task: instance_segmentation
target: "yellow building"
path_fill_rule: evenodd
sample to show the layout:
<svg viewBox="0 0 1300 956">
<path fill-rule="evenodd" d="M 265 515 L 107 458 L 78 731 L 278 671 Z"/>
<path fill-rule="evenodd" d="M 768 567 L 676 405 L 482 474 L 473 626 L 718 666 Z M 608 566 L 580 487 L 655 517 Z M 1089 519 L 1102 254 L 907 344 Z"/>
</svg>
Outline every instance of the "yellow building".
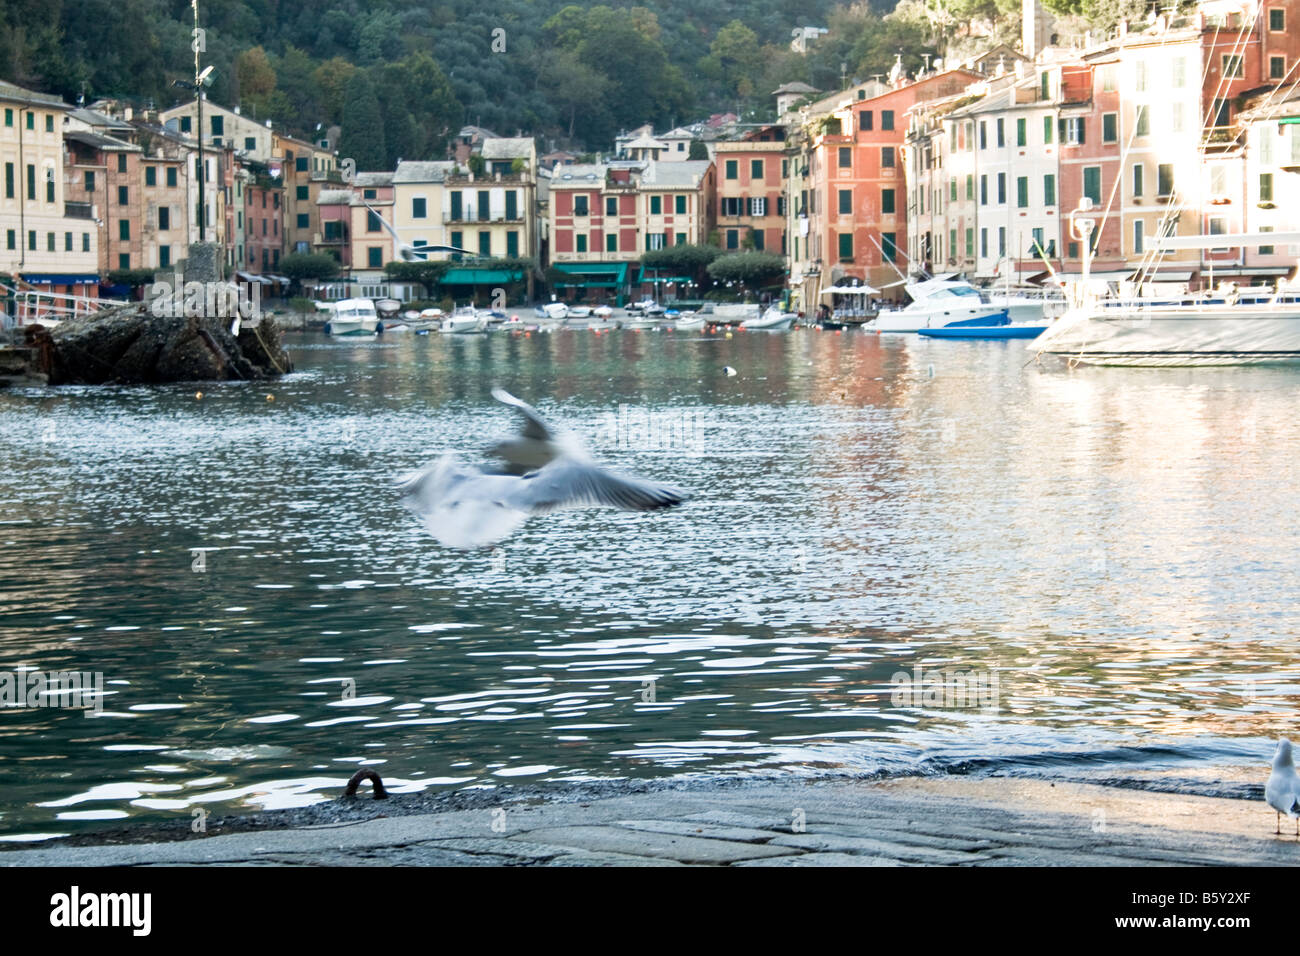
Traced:
<svg viewBox="0 0 1300 956">
<path fill-rule="evenodd" d="M 272 130 L 273 171 L 278 163 L 285 187 L 284 248 L 287 253 L 309 253 L 321 230 L 317 200 L 322 189 L 337 188 L 343 184 L 337 169 L 336 154 L 328 148 L 328 143 L 317 145 Z"/>
<path fill-rule="evenodd" d="M 57 97 L 34 92 L 0 81 L 0 161 L 3 165 L 3 184 L 0 194 L 0 271 L 23 279 L 22 286 L 49 292 L 76 295 L 96 294 L 98 278 L 98 236 L 88 203 L 69 204 L 65 202 L 63 122 L 70 109 Z"/>
</svg>

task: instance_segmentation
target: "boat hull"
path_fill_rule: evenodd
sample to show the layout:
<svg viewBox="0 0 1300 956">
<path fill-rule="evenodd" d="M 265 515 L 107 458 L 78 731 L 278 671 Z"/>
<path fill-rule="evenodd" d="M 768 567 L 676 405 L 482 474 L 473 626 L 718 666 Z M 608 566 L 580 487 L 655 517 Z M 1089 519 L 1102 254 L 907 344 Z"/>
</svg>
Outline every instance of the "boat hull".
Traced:
<svg viewBox="0 0 1300 956">
<path fill-rule="evenodd" d="M 892 332 L 909 333 L 927 329 L 956 326 L 963 323 L 990 326 L 1009 323 L 1006 308 L 986 305 L 927 310 L 909 308 L 890 313 L 880 313 L 867 327 L 878 332 Z"/>
<path fill-rule="evenodd" d="M 1300 303 L 1280 306 L 1151 306 L 1132 308 L 1116 306 L 1076 309 L 1061 317 L 1036 343 L 1039 353 L 1060 355 L 1084 364 L 1140 367 L 1221 366 L 1268 364 L 1290 364 L 1300 362 Z"/>
<path fill-rule="evenodd" d="M 1020 325 L 1011 324 L 1000 326 L 966 326 L 946 327 L 917 330 L 920 336 L 948 339 L 981 340 L 1031 339 L 1038 337 L 1048 328 L 1044 325 Z"/>
</svg>

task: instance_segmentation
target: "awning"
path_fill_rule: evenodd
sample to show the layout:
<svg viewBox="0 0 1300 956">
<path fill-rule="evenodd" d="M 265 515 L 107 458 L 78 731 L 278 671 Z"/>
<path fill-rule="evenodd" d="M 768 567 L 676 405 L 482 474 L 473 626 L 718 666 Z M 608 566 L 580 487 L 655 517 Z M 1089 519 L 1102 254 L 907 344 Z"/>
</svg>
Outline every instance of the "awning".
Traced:
<svg viewBox="0 0 1300 956">
<path fill-rule="evenodd" d="M 590 288 L 594 287 L 619 288 L 625 284 L 629 263 L 594 262 L 590 263 L 574 262 L 554 263 L 553 268 L 571 278 L 571 280 L 554 283 L 557 288 Z"/>
<path fill-rule="evenodd" d="M 94 274 L 40 274 L 20 273 L 19 277 L 24 281 L 34 285 L 62 285 L 95 284 L 99 283 L 100 277 Z"/>
<path fill-rule="evenodd" d="M 502 285 L 520 281 L 523 272 L 516 270 L 480 269 L 450 269 L 438 283 L 444 285 L 480 285 L 493 284 Z"/>
<path fill-rule="evenodd" d="M 1132 273 L 1132 277 L 1135 281 L 1152 282 L 1189 282 L 1194 275 L 1194 271 L 1156 269 L 1158 270 L 1136 270 Z"/>
<path fill-rule="evenodd" d="M 874 288 L 867 285 L 860 285 L 856 286 L 848 285 L 832 285 L 821 290 L 822 294 L 866 294 L 871 295 L 878 294 L 880 290 Z"/>
<path fill-rule="evenodd" d="M 667 276 L 655 274 L 647 276 L 647 268 L 643 265 L 636 281 L 639 283 L 686 283 L 692 281 L 691 277 L 683 276 Z M 652 273 L 656 272 L 652 266 L 649 271 Z"/>
<path fill-rule="evenodd" d="M 1212 271 L 1214 277 L 1223 276 L 1285 277 L 1290 275 L 1293 270 L 1287 267 L 1239 267 L 1231 266 L 1221 267 L 1216 265 L 1212 268 L 1208 266 L 1202 267 L 1202 276 L 1208 278 Z"/>
</svg>

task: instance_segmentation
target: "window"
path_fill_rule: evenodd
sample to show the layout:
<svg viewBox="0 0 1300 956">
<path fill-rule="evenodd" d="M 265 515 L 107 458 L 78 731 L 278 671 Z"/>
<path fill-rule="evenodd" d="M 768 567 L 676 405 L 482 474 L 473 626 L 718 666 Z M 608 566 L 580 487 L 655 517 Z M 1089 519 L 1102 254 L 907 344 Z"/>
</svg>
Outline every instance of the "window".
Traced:
<svg viewBox="0 0 1300 956">
<path fill-rule="evenodd" d="M 1283 79 L 1286 74 L 1286 62 L 1284 56 L 1271 56 L 1269 59 L 1269 75 L 1270 79 Z"/>
<path fill-rule="evenodd" d="M 91 252 L 90 238 L 90 234 L 87 232 L 82 232 L 82 252 Z"/>
<path fill-rule="evenodd" d="M 852 233 L 840 233 L 838 237 L 838 257 L 841 262 L 849 262 L 853 260 L 853 237 Z"/>
<path fill-rule="evenodd" d="M 606 197 L 605 206 L 605 215 L 608 217 L 615 217 L 618 213 L 617 207 L 618 203 L 617 197 L 611 197 Z"/>
<path fill-rule="evenodd" d="M 955 258 L 957 245 L 957 229 L 949 229 L 948 244 L 949 256 Z"/>
<path fill-rule="evenodd" d="M 450 234 L 450 245 L 458 249 L 463 249 L 463 233 L 459 231 L 452 231 Z M 458 257 L 459 253 L 456 254 L 457 260 L 455 261 L 460 261 Z"/>
<path fill-rule="evenodd" d="M 45 184 L 45 202 L 52 204 L 55 202 L 55 181 L 53 177 L 53 169 L 47 167 L 47 176 Z"/>
<path fill-rule="evenodd" d="M 29 130 L 34 130 L 35 128 L 34 122 L 35 114 L 30 110 L 25 113 L 26 119 L 26 128 Z"/>
<path fill-rule="evenodd" d="M 296 227 L 300 230 L 305 230 L 310 228 L 310 215 L 306 213 L 300 213 L 296 215 Z"/>
<path fill-rule="evenodd" d="M 852 148 L 845 146 L 838 149 L 838 167 L 844 169 L 852 169 Z"/>
<path fill-rule="evenodd" d="M 1135 63 L 1135 89 L 1140 92 L 1147 90 L 1147 72 L 1146 67 L 1147 65 L 1145 61 L 1140 60 Z"/>
<path fill-rule="evenodd" d="M 871 131 L 873 128 L 873 112 L 869 110 L 861 110 L 858 114 L 859 131 Z"/>
<path fill-rule="evenodd" d="M 581 253 L 586 253 L 588 250 L 587 246 L 588 238 L 586 234 L 582 233 L 578 233 L 576 236 L 576 252 Z"/>
<path fill-rule="evenodd" d="M 130 219 L 121 219 L 119 222 L 119 239 L 123 241 L 130 241 Z"/>
<path fill-rule="evenodd" d="M 45 132 L 54 132 L 54 118 L 53 114 L 47 114 L 45 117 Z"/>
<path fill-rule="evenodd" d="M 988 232 L 987 228 L 981 228 L 980 233 L 980 253 L 981 257 L 988 257 Z"/>
<path fill-rule="evenodd" d="M 687 198 L 684 194 L 674 195 L 674 213 L 677 215 L 687 215 Z"/>
<path fill-rule="evenodd" d="M 1144 180 L 1144 165 L 1139 163 L 1132 166 L 1132 190 L 1134 198 L 1143 196 Z"/>
<path fill-rule="evenodd" d="M 224 118 L 220 115 L 215 115 L 210 118 L 211 128 L 211 132 L 213 136 L 224 136 Z"/>
<path fill-rule="evenodd" d="M 895 262 L 897 258 L 897 234 L 893 232 L 881 232 L 882 259 L 886 262 Z"/>
<path fill-rule="evenodd" d="M 171 266 L 171 260 L 170 245 L 163 245 L 159 247 L 159 266 L 164 268 Z"/>
<path fill-rule="evenodd" d="M 1003 118 L 998 118 L 996 121 L 996 145 L 999 147 L 1005 147 L 1005 122 Z"/>
<path fill-rule="evenodd" d="M 726 248 L 730 250 L 738 249 L 739 245 L 738 229 L 728 229 L 726 235 Z"/>
<path fill-rule="evenodd" d="M 425 196 L 412 197 L 412 218 L 417 219 L 422 219 L 427 218 L 427 200 Z"/>
<path fill-rule="evenodd" d="M 1018 208 L 1027 208 L 1029 204 L 1029 198 L 1028 177 L 1017 177 L 1017 204 Z"/>
<path fill-rule="evenodd" d="M 1171 84 L 1174 89 L 1181 89 L 1185 87 L 1186 81 L 1186 58 L 1181 56 L 1173 59 L 1171 66 Z"/>
<path fill-rule="evenodd" d="M 895 190 L 891 189 L 882 189 L 881 196 L 881 213 L 887 215 L 895 213 L 896 209 Z"/>
<path fill-rule="evenodd" d="M 305 156 L 300 156 L 295 161 L 295 170 L 301 172 L 309 171 L 309 157 Z"/>
<path fill-rule="evenodd" d="M 1268 15 L 1269 30 L 1272 32 L 1285 32 L 1285 12 L 1284 8 L 1269 8 Z"/>
<path fill-rule="evenodd" d="M 1047 207 L 1056 205 L 1056 186 L 1054 174 L 1044 174 L 1044 203 Z"/>
<path fill-rule="evenodd" d="M 980 121 L 979 128 L 979 148 L 982 150 L 987 148 L 987 125 L 986 121 Z"/>
<path fill-rule="evenodd" d="M 170 188 L 175 188 L 178 183 L 178 178 L 177 169 L 174 167 L 168 167 L 166 171 L 166 185 Z"/>
<path fill-rule="evenodd" d="M 84 174 L 84 187 L 87 192 L 95 192 L 95 173 L 87 170 Z M 6 164 L 6 194 L 7 198 L 12 198 L 12 164 Z"/>
<path fill-rule="evenodd" d="M 1117 142 L 1118 137 L 1117 130 L 1117 113 L 1105 113 L 1102 117 L 1103 126 L 1102 139 L 1103 143 L 1112 143 Z"/>
<path fill-rule="evenodd" d="M 890 131 L 894 130 L 894 111 L 890 110 L 882 110 L 881 115 L 881 130 L 886 131 Z"/>
<path fill-rule="evenodd" d="M 662 215 L 662 198 L 658 195 L 653 195 L 649 197 L 650 201 L 650 215 Z"/>
<path fill-rule="evenodd" d="M 367 264 L 369 268 L 375 269 L 382 268 L 383 264 L 383 251 L 382 247 L 376 247 L 372 246 L 367 248 Z M 263 253 L 267 251 L 264 248 Z"/>
<path fill-rule="evenodd" d="M 145 185 L 148 187 L 155 187 L 157 184 L 157 167 L 151 165 L 145 167 Z"/>
<path fill-rule="evenodd" d="M 129 270 L 131 266 L 130 267 L 131 258 L 129 254 L 125 253 L 120 253 L 118 259 L 119 269 L 124 270 Z"/>
<path fill-rule="evenodd" d="M 1136 107 L 1136 123 L 1135 136 L 1146 136 L 1150 134 L 1149 111 L 1147 105 L 1140 105 Z"/>
<path fill-rule="evenodd" d="M 1023 118 L 1016 119 L 1017 137 L 1017 146 L 1024 147 L 1027 145 L 1027 119 Z"/>
<path fill-rule="evenodd" d="M 762 217 L 766 215 L 766 197 L 755 197 L 750 199 L 750 215 L 753 217 Z"/>
<path fill-rule="evenodd" d="M 742 199 L 739 197 L 722 197 L 722 215 L 725 217 L 736 217 L 741 215 L 741 209 Z"/>
<path fill-rule="evenodd" d="M 1005 172 L 997 174 L 997 204 L 1005 204 L 1007 200 L 1007 192 L 1006 188 L 1007 184 Z"/>
<path fill-rule="evenodd" d="M 27 199 L 33 201 L 36 199 L 36 185 L 35 166 L 31 164 L 27 164 Z"/>
<path fill-rule="evenodd" d="M 1053 120 L 1052 116 L 1048 115 L 1043 117 L 1043 140 L 1045 145 L 1050 145 L 1053 141 Z"/>
<path fill-rule="evenodd" d="M 1261 255 L 1271 255 L 1275 254 L 1274 246 L 1270 245 L 1262 245 L 1258 247 L 1258 253 Z M 1258 231 L 1264 233 L 1273 232 L 1274 230 L 1272 226 L 1261 226 Z"/>
<path fill-rule="evenodd" d="M 158 208 L 158 227 L 159 231 L 166 231 L 170 229 L 170 207 L 163 206 Z"/>
<path fill-rule="evenodd" d="M 1091 199 L 1095 206 L 1101 204 L 1101 166 L 1088 166 L 1083 168 L 1083 195 Z"/>
<path fill-rule="evenodd" d="M 449 218 L 454 221 L 458 221 L 463 219 L 463 200 L 461 191 L 452 191 L 450 194 L 450 213 Z"/>
<path fill-rule="evenodd" d="M 848 215 L 852 213 L 853 202 L 851 190 L 838 190 L 838 212 L 842 215 Z"/>
<path fill-rule="evenodd" d="M 725 179 L 732 180 L 738 179 L 738 160 L 730 159 L 725 162 Z"/>
<path fill-rule="evenodd" d="M 1273 174 L 1269 173 L 1263 173 L 1259 175 L 1259 202 L 1273 202 Z"/>
<path fill-rule="evenodd" d="M 1174 189 L 1173 164 L 1159 164 L 1157 168 L 1157 196 L 1163 198 L 1172 195 Z"/>
<path fill-rule="evenodd" d="M 1176 102 L 1170 105 L 1170 126 L 1171 132 L 1180 133 L 1184 131 L 1184 104 L 1180 102 Z"/>
<path fill-rule="evenodd" d="M 4 112 L 5 116 L 5 127 L 13 127 L 13 119 L 14 113 L 12 108 L 6 108 Z"/>
<path fill-rule="evenodd" d="M 1221 217 L 1210 217 L 1209 224 L 1208 234 L 1212 236 L 1223 235 L 1227 233 L 1227 223 L 1225 218 Z M 1226 251 L 1226 247 L 1213 249 L 1213 251 Z"/>
<path fill-rule="evenodd" d="M 299 201 L 309 201 L 310 197 L 309 191 L 310 187 L 305 185 L 300 185 L 295 187 L 295 198 Z"/>
<path fill-rule="evenodd" d="M 29 251 L 35 251 L 36 249 L 37 234 L 35 230 L 28 230 L 28 247 Z"/>
<path fill-rule="evenodd" d="M 894 147 L 888 146 L 881 148 L 881 168 L 893 168 L 895 165 L 895 152 Z"/>
<path fill-rule="evenodd" d="M 1086 121 L 1084 117 L 1076 117 L 1060 120 L 1061 134 L 1061 142 L 1068 145 L 1083 145 L 1086 141 Z"/>
<path fill-rule="evenodd" d="M 518 258 L 519 254 L 519 234 L 517 230 L 509 230 L 506 234 L 506 254 L 508 258 Z"/>
<path fill-rule="evenodd" d="M 488 190 L 481 190 L 477 192 L 478 213 L 477 217 L 479 221 L 487 221 L 490 217 L 490 194 Z"/>
<path fill-rule="evenodd" d="M 367 216 L 366 233 L 377 233 L 383 230 L 381 219 L 373 210 L 367 210 Z M 262 218 L 263 230 L 263 234 L 266 234 L 266 219 Z"/>
<path fill-rule="evenodd" d="M 613 233 L 608 233 L 605 237 L 605 244 L 606 252 L 614 253 L 618 251 L 617 244 L 617 236 Z"/>
<path fill-rule="evenodd" d="M 588 200 L 588 195 L 581 194 L 574 197 L 574 216 L 584 217 L 589 215 Z"/>
<path fill-rule="evenodd" d="M 973 201 L 974 197 L 974 178 L 973 174 L 967 174 L 965 184 L 965 199 L 968 201 Z"/>
<path fill-rule="evenodd" d="M 180 130 L 184 133 L 188 133 L 192 131 L 192 117 L 188 116 L 182 116 L 180 119 Z"/>
<path fill-rule="evenodd" d="M 1239 54 L 1225 54 L 1221 56 L 1222 64 L 1222 73 L 1225 78 L 1239 78 L 1244 76 L 1243 65 L 1243 57 Z"/>
<path fill-rule="evenodd" d="M 6 241 L 7 249 L 12 250 L 16 250 L 16 230 L 8 228 L 6 236 L 7 236 Z"/>
<path fill-rule="evenodd" d="M 255 152 L 257 148 L 256 137 L 245 137 L 244 144 L 244 149 L 248 152 Z"/>
<path fill-rule="evenodd" d="M 752 232 L 752 237 L 754 245 L 754 249 L 757 251 L 765 251 L 765 234 L 763 230 L 759 229 Z"/>
<path fill-rule="evenodd" d="M 999 227 L 998 232 L 998 256 L 1003 258 L 1006 254 L 1006 227 Z"/>
<path fill-rule="evenodd" d="M 751 159 L 751 180 L 764 180 L 764 162 L 760 159 Z"/>
<path fill-rule="evenodd" d="M 518 192 L 515 190 L 509 190 L 505 192 L 505 219 L 513 221 L 520 218 L 518 210 Z"/>
<path fill-rule="evenodd" d="M 1144 250 L 1144 236 L 1145 226 L 1143 220 L 1135 220 L 1133 224 L 1133 254 L 1142 254 Z"/>
<path fill-rule="evenodd" d="M 69 252 L 74 251 L 73 236 L 73 232 L 65 232 L 64 239 L 64 251 Z"/>
<path fill-rule="evenodd" d="M 951 177 L 949 181 L 949 202 L 952 203 L 957 201 L 957 181 L 955 177 Z"/>
<path fill-rule="evenodd" d="M 972 227 L 965 230 L 965 256 L 968 258 L 974 258 L 974 231 Z"/>
<path fill-rule="evenodd" d="M 988 178 L 986 174 L 982 174 L 980 177 L 980 205 L 988 205 Z"/>
<path fill-rule="evenodd" d="M 47 252 L 56 252 L 56 234 L 53 232 L 47 232 Z"/>
<path fill-rule="evenodd" d="M 478 235 L 478 248 L 479 254 L 486 257 L 491 255 L 491 233 L 487 231 L 480 231 Z"/>
<path fill-rule="evenodd" d="M 129 204 L 129 191 L 127 186 L 119 186 L 117 190 L 117 203 L 121 206 L 125 206 Z"/>
<path fill-rule="evenodd" d="M 117 156 L 117 171 L 120 173 L 127 173 L 127 157 L 125 153 L 122 153 Z"/>
</svg>

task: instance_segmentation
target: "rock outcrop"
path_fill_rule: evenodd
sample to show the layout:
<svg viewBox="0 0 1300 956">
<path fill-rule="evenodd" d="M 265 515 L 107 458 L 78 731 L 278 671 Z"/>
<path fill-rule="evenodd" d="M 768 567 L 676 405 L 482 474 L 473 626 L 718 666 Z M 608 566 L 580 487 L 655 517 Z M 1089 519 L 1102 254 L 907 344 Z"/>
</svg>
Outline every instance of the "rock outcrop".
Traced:
<svg viewBox="0 0 1300 956">
<path fill-rule="evenodd" d="M 280 345 L 280 331 L 269 316 L 243 322 L 236 335 L 232 335 L 232 319 L 157 315 L 144 304 L 134 303 L 63 321 L 52 328 L 27 326 L 28 342 L 38 354 L 50 384 L 138 384 L 222 380 L 262 380 L 292 371 L 292 364 Z"/>
</svg>

